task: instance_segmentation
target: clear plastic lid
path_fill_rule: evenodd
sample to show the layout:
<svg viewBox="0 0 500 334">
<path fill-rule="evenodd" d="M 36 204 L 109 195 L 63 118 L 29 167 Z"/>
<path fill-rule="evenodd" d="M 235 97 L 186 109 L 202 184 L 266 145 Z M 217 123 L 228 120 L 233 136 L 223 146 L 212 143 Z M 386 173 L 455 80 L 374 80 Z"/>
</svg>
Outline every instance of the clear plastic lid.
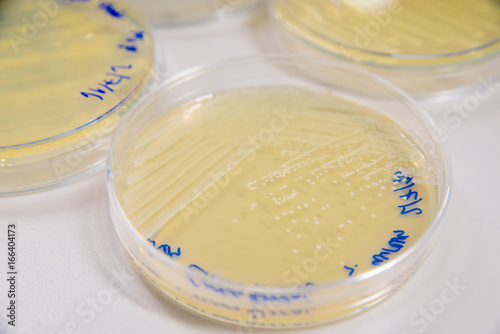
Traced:
<svg viewBox="0 0 500 334">
<path fill-rule="evenodd" d="M 432 65 L 477 58 L 499 48 L 500 38 L 500 3 L 492 0 L 467 0 L 463 1 L 443 0 L 398 1 L 390 0 L 367 1 L 363 0 L 323 0 L 311 1 L 289 0 L 274 0 L 277 15 L 291 29 L 304 38 L 332 52 L 351 57 L 366 62 L 400 65 Z"/>
<path fill-rule="evenodd" d="M 158 290 L 187 308 L 214 319 L 246 326 L 277 328 L 314 325 L 352 315 L 385 299 L 401 286 L 420 265 L 436 242 L 449 192 L 451 174 L 447 157 L 434 133 L 436 128 L 425 112 L 397 88 L 372 75 L 350 66 L 317 59 L 289 56 L 260 56 L 195 68 L 174 76 L 159 91 L 145 98 L 137 110 L 126 117 L 115 135 L 109 154 L 108 185 L 112 217 L 116 230 L 136 265 Z"/>
<path fill-rule="evenodd" d="M 270 7 L 275 20 L 279 39 L 284 48 L 295 53 L 327 55 L 358 63 L 370 70 L 390 80 L 417 98 L 453 98 L 463 95 L 478 84 L 478 77 L 500 77 L 498 51 L 500 47 L 500 2 L 492 0 L 466 0 L 462 1 L 446 0 L 423 0 L 419 1 L 405 0 L 379 0 L 375 1 L 357 0 L 325 0 L 311 1 L 289 0 L 272 0 Z"/>
<path fill-rule="evenodd" d="M 213 18 L 226 18 L 232 14 L 247 8 L 260 0 L 239 0 L 235 1 L 231 0 L 184 0 L 180 1 L 176 0 L 124 0 L 134 8 L 149 22 L 155 25 L 177 25 L 200 21 Z"/>
</svg>

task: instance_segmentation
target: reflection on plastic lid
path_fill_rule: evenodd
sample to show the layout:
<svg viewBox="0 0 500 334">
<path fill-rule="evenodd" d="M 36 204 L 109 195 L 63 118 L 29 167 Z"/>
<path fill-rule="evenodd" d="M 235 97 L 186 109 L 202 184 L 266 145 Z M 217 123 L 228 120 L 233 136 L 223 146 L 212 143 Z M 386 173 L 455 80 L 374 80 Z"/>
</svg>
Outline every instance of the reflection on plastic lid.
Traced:
<svg viewBox="0 0 500 334">
<path fill-rule="evenodd" d="M 227 17 L 234 13 L 243 10 L 260 0 L 181 0 L 124 0 L 134 8 L 150 23 L 157 25 L 175 25 L 195 22 L 216 17 L 222 19 Z"/>
</svg>

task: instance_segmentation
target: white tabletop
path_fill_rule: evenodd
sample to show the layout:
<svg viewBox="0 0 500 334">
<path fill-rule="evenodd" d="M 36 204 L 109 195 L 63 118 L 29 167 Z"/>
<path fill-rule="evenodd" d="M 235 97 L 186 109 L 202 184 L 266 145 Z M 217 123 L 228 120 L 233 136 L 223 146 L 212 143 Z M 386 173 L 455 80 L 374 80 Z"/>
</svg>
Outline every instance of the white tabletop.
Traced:
<svg viewBox="0 0 500 334">
<path fill-rule="evenodd" d="M 109 213 L 104 171 L 74 183 L 37 194 L 0 199 L 0 309 L 0 333 L 122 333 L 173 333 L 177 334 L 222 333 L 272 333 L 268 331 L 244 329 L 214 323 L 185 311 L 156 293 L 134 267 L 114 230 Z M 451 121 L 442 117 L 452 104 L 423 104 L 447 136 L 445 144 L 451 156 L 454 169 L 454 183 L 451 202 L 445 215 L 445 227 L 440 241 L 430 256 L 405 287 L 382 304 L 348 320 L 316 328 L 290 331 L 294 333 L 350 333 L 411 334 L 415 333 L 500 334 L 500 178 L 497 174 L 500 164 L 500 85 L 496 85 L 494 93 L 471 112 Z M 155 29 L 159 41 L 165 48 L 166 63 L 171 74 L 194 65 L 245 55 L 253 55 L 274 50 L 263 10 L 239 15 L 224 21 L 213 21 L 185 27 Z M 6 262 L 7 248 L 5 236 L 9 222 L 16 222 L 18 255 L 17 317 L 15 329 L 7 324 Z M 98 294 L 108 287 L 118 274 L 121 280 L 121 291 L 114 291 L 108 303 L 93 305 Z"/>
</svg>

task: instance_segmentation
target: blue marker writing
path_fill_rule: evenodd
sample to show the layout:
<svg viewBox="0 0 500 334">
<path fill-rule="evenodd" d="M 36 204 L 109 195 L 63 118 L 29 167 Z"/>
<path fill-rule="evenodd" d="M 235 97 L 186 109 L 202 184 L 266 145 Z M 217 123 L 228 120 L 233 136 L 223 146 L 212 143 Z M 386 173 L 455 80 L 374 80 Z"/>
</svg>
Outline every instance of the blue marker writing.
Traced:
<svg viewBox="0 0 500 334">
<path fill-rule="evenodd" d="M 175 256 L 179 256 L 181 255 L 181 251 L 180 247 L 177 248 L 177 252 L 173 252 L 170 245 L 166 244 L 163 244 L 157 247 L 158 250 L 162 250 L 165 254 L 173 258 Z M 152 243 L 154 247 L 156 247 L 156 243 L 154 240 L 150 239 L 147 240 Z"/>
<path fill-rule="evenodd" d="M 120 18 L 119 19 L 125 16 L 126 15 L 126 11 L 125 10 L 119 11 L 117 10 L 112 2 L 101 2 L 98 7 L 103 10 L 107 12 L 110 15 L 116 18 Z"/>
<path fill-rule="evenodd" d="M 121 65 L 115 65 L 110 67 L 112 72 L 105 73 L 108 77 L 101 82 L 96 85 L 100 87 L 90 88 L 86 91 L 80 92 L 81 95 L 87 98 L 93 97 L 97 98 L 102 101 L 105 98 L 101 95 L 104 95 L 109 92 L 114 92 L 113 86 L 117 86 L 121 84 L 123 80 L 130 80 L 131 78 L 130 76 L 118 73 L 118 70 L 128 70 L 132 69 L 132 63 L 127 66 Z"/>
<path fill-rule="evenodd" d="M 357 263 L 354 268 L 348 267 L 349 266 L 344 266 L 345 269 L 349 271 L 349 276 L 353 276 L 351 275 L 353 274 L 355 270 L 356 269 L 353 269 L 358 267 Z"/>
<path fill-rule="evenodd" d="M 137 41 L 144 41 L 144 31 L 131 31 L 131 35 L 126 39 L 126 44 L 118 44 L 118 48 L 124 49 L 125 50 L 129 52 L 137 52 L 138 50 Z"/>
<path fill-rule="evenodd" d="M 390 259 L 388 256 L 392 253 L 396 253 L 400 251 L 404 247 L 406 240 L 409 236 L 405 235 L 405 231 L 401 230 L 396 230 L 392 232 L 396 234 L 396 236 L 390 239 L 388 243 L 391 248 L 382 248 L 382 251 L 378 254 L 373 255 L 373 259 L 372 264 L 374 265 L 378 265 Z"/>
<path fill-rule="evenodd" d="M 410 203 L 398 206 L 401 210 L 402 215 L 408 214 L 413 212 L 418 215 L 422 214 L 423 210 L 415 205 L 422 201 L 422 198 L 419 198 L 418 192 L 412 189 L 415 185 L 413 181 L 413 177 L 409 175 L 405 175 L 400 171 L 395 173 L 394 181 L 392 181 L 400 187 L 392 191 L 397 192 L 403 191 L 403 194 L 398 196 L 406 201 L 413 201 Z"/>
</svg>

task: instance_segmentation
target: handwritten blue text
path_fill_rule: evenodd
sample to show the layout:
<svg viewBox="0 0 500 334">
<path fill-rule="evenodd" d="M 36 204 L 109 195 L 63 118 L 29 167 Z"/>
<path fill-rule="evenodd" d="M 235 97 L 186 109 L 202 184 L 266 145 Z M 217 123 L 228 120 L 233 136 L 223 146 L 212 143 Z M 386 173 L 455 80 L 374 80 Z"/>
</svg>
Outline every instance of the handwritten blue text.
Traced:
<svg viewBox="0 0 500 334">
<path fill-rule="evenodd" d="M 422 201 L 422 198 L 419 198 L 418 192 L 411 189 L 416 185 L 413 181 L 413 177 L 409 175 L 405 175 L 399 171 L 395 173 L 394 182 L 395 186 L 396 185 L 400 187 L 392 191 L 397 192 L 408 190 L 406 191 L 408 192 L 398 196 L 406 201 L 410 201 L 412 202 L 407 204 L 398 206 L 398 208 L 401 208 L 401 214 L 405 215 L 406 214 L 414 212 L 415 214 L 419 215 L 422 213 L 422 209 L 418 208 L 417 204 Z"/>
<path fill-rule="evenodd" d="M 154 247 L 155 247 L 159 250 L 161 250 L 167 255 L 173 258 L 175 256 L 179 256 L 181 255 L 181 251 L 180 247 L 178 247 L 176 252 L 173 252 L 171 246 L 167 244 L 163 244 L 157 247 L 156 244 L 157 243 L 153 240 L 149 239 L 147 240 L 152 243 Z"/>
<path fill-rule="evenodd" d="M 392 253 L 397 253 L 403 248 L 407 238 L 410 236 L 404 235 L 406 231 L 400 230 L 396 230 L 392 232 L 396 234 L 396 236 L 390 239 L 388 243 L 391 248 L 382 248 L 382 251 L 378 254 L 373 255 L 373 259 L 372 264 L 374 265 L 378 265 L 390 259 L 388 256 Z"/>
<path fill-rule="evenodd" d="M 123 80 L 130 80 L 132 77 L 122 74 L 118 73 L 118 70 L 128 70 L 132 69 L 132 63 L 127 66 L 119 65 L 111 66 L 111 72 L 107 72 L 106 74 L 108 77 L 101 82 L 96 84 L 99 87 L 93 88 L 89 88 L 88 91 L 81 92 L 81 95 L 87 98 L 94 97 L 100 100 L 104 100 L 103 95 L 110 92 L 114 92 L 113 86 L 116 86 L 121 84 Z"/>
</svg>

